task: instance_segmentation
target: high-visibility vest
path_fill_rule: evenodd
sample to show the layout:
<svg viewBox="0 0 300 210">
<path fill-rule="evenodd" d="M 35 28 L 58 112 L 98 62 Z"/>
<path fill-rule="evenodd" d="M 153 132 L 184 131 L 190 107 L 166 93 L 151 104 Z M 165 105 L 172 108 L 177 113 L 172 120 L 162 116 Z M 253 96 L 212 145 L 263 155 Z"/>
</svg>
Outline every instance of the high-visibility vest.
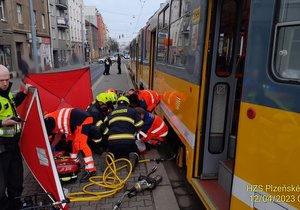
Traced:
<svg viewBox="0 0 300 210">
<path fill-rule="evenodd" d="M 159 116 L 155 115 L 154 120 L 151 126 L 147 132 L 146 134 L 140 130 L 137 136 L 138 140 L 141 140 L 148 143 L 153 145 L 157 145 L 158 143 L 166 141 L 165 140 L 165 138 L 168 133 L 168 127 L 165 123 Z"/>
<path fill-rule="evenodd" d="M 140 101 L 143 100 L 144 100 L 147 106 L 146 111 L 153 111 L 153 110 L 157 105 L 160 101 L 160 97 L 156 91 L 150 90 L 139 90 L 138 93 L 138 97 Z"/>
<path fill-rule="evenodd" d="M 67 136 L 71 135 L 70 123 L 70 119 L 71 111 L 74 109 L 72 108 L 62 108 L 64 109 L 60 109 L 46 115 L 45 117 L 52 117 L 54 118 L 56 123 L 55 124 L 55 128 L 53 129 L 53 133 L 61 133 L 66 135 Z"/>
<path fill-rule="evenodd" d="M 15 104 L 13 100 L 13 96 L 11 92 L 9 92 L 9 99 L 4 97 L 0 97 L 1 110 L 0 111 L 0 120 L 4 120 L 11 116 L 15 116 L 16 115 L 13 110 L 15 109 L 16 110 Z M 19 123 L 13 126 L 1 127 L 0 130 L 0 137 L 12 137 L 16 134 L 21 132 L 21 124 Z"/>
</svg>

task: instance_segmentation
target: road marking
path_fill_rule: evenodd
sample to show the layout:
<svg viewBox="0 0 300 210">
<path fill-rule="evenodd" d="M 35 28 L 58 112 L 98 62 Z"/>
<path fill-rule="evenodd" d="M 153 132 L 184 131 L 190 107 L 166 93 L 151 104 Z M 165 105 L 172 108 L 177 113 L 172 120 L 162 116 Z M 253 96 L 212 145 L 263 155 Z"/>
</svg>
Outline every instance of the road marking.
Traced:
<svg viewBox="0 0 300 210">
<path fill-rule="evenodd" d="M 98 86 L 103 79 L 104 77 L 104 75 L 103 75 L 99 78 L 101 79 L 99 79 L 94 83 L 92 87 L 92 91 L 94 91 L 97 86 Z"/>
</svg>

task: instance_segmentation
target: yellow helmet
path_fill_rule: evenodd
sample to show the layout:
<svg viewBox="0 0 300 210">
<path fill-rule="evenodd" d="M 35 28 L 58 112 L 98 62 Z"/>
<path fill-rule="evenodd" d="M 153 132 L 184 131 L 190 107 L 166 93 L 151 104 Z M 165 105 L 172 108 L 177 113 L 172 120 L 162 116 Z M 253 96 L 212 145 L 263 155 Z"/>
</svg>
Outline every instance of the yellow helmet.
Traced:
<svg viewBox="0 0 300 210">
<path fill-rule="evenodd" d="M 109 101 L 110 101 L 110 96 L 106 93 L 101 93 L 96 96 L 96 100 L 99 102 L 101 102 L 105 104 Z"/>
<path fill-rule="evenodd" d="M 130 104 L 130 103 L 129 99 L 125 96 L 120 96 L 117 101 L 117 102 L 121 102 L 122 101 L 128 103 L 126 104 Z"/>
<path fill-rule="evenodd" d="M 118 97 L 116 93 L 112 92 L 108 92 L 107 94 L 110 98 L 110 100 L 114 103 L 117 101 Z"/>
</svg>

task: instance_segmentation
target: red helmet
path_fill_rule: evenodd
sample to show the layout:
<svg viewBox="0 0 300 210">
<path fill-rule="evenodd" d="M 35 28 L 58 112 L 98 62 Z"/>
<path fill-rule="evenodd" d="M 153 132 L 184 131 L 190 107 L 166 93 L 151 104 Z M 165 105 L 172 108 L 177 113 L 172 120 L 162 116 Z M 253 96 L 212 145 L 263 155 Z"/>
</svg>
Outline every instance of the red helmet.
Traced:
<svg viewBox="0 0 300 210">
<path fill-rule="evenodd" d="M 117 93 L 117 92 L 115 89 L 111 88 L 110 88 L 105 92 L 109 93 L 110 92 Z"/>
</svg>

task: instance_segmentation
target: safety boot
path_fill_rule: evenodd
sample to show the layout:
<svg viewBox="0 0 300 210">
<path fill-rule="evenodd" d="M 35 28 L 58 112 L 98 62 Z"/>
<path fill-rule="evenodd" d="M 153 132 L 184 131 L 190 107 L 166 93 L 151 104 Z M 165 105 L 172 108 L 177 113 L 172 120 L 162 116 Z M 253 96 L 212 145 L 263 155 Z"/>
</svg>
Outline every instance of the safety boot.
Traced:
<svg viewBox="0 0 300 210">
<path fill-rule="evenodd" d="M 88 182 L 90 177 L 96 176 L 96 171 L 94 171 L 88 172 L 90 171 L 85 171 L 85 173 L 81 179 L 80 180 L 81 183 Z"/>
<path fill-rule="evenodd" d="M 114 154 L 110 152 L 103 152 L 100 158 L 100 169 L 103 173 L 104 172 L 108 165 L 106 159 L 108 159 L 108 161 L 112 160 L 110 159 L 115 160 Z M 110 156 L 112 158 L 110 158 L 106 156 Z"/>
<path fill-rule="evenodd" d="M 138 164 L 139 156 L 136 152 L 133 152 L 129 153 L 129 154 L 128 158 L 131 163 L 132 167 L 132 172 L 133 172 L 137 164 Z M 127 168 L 128 172 L 130 169 L 129 165 Z"/>
</svg>

